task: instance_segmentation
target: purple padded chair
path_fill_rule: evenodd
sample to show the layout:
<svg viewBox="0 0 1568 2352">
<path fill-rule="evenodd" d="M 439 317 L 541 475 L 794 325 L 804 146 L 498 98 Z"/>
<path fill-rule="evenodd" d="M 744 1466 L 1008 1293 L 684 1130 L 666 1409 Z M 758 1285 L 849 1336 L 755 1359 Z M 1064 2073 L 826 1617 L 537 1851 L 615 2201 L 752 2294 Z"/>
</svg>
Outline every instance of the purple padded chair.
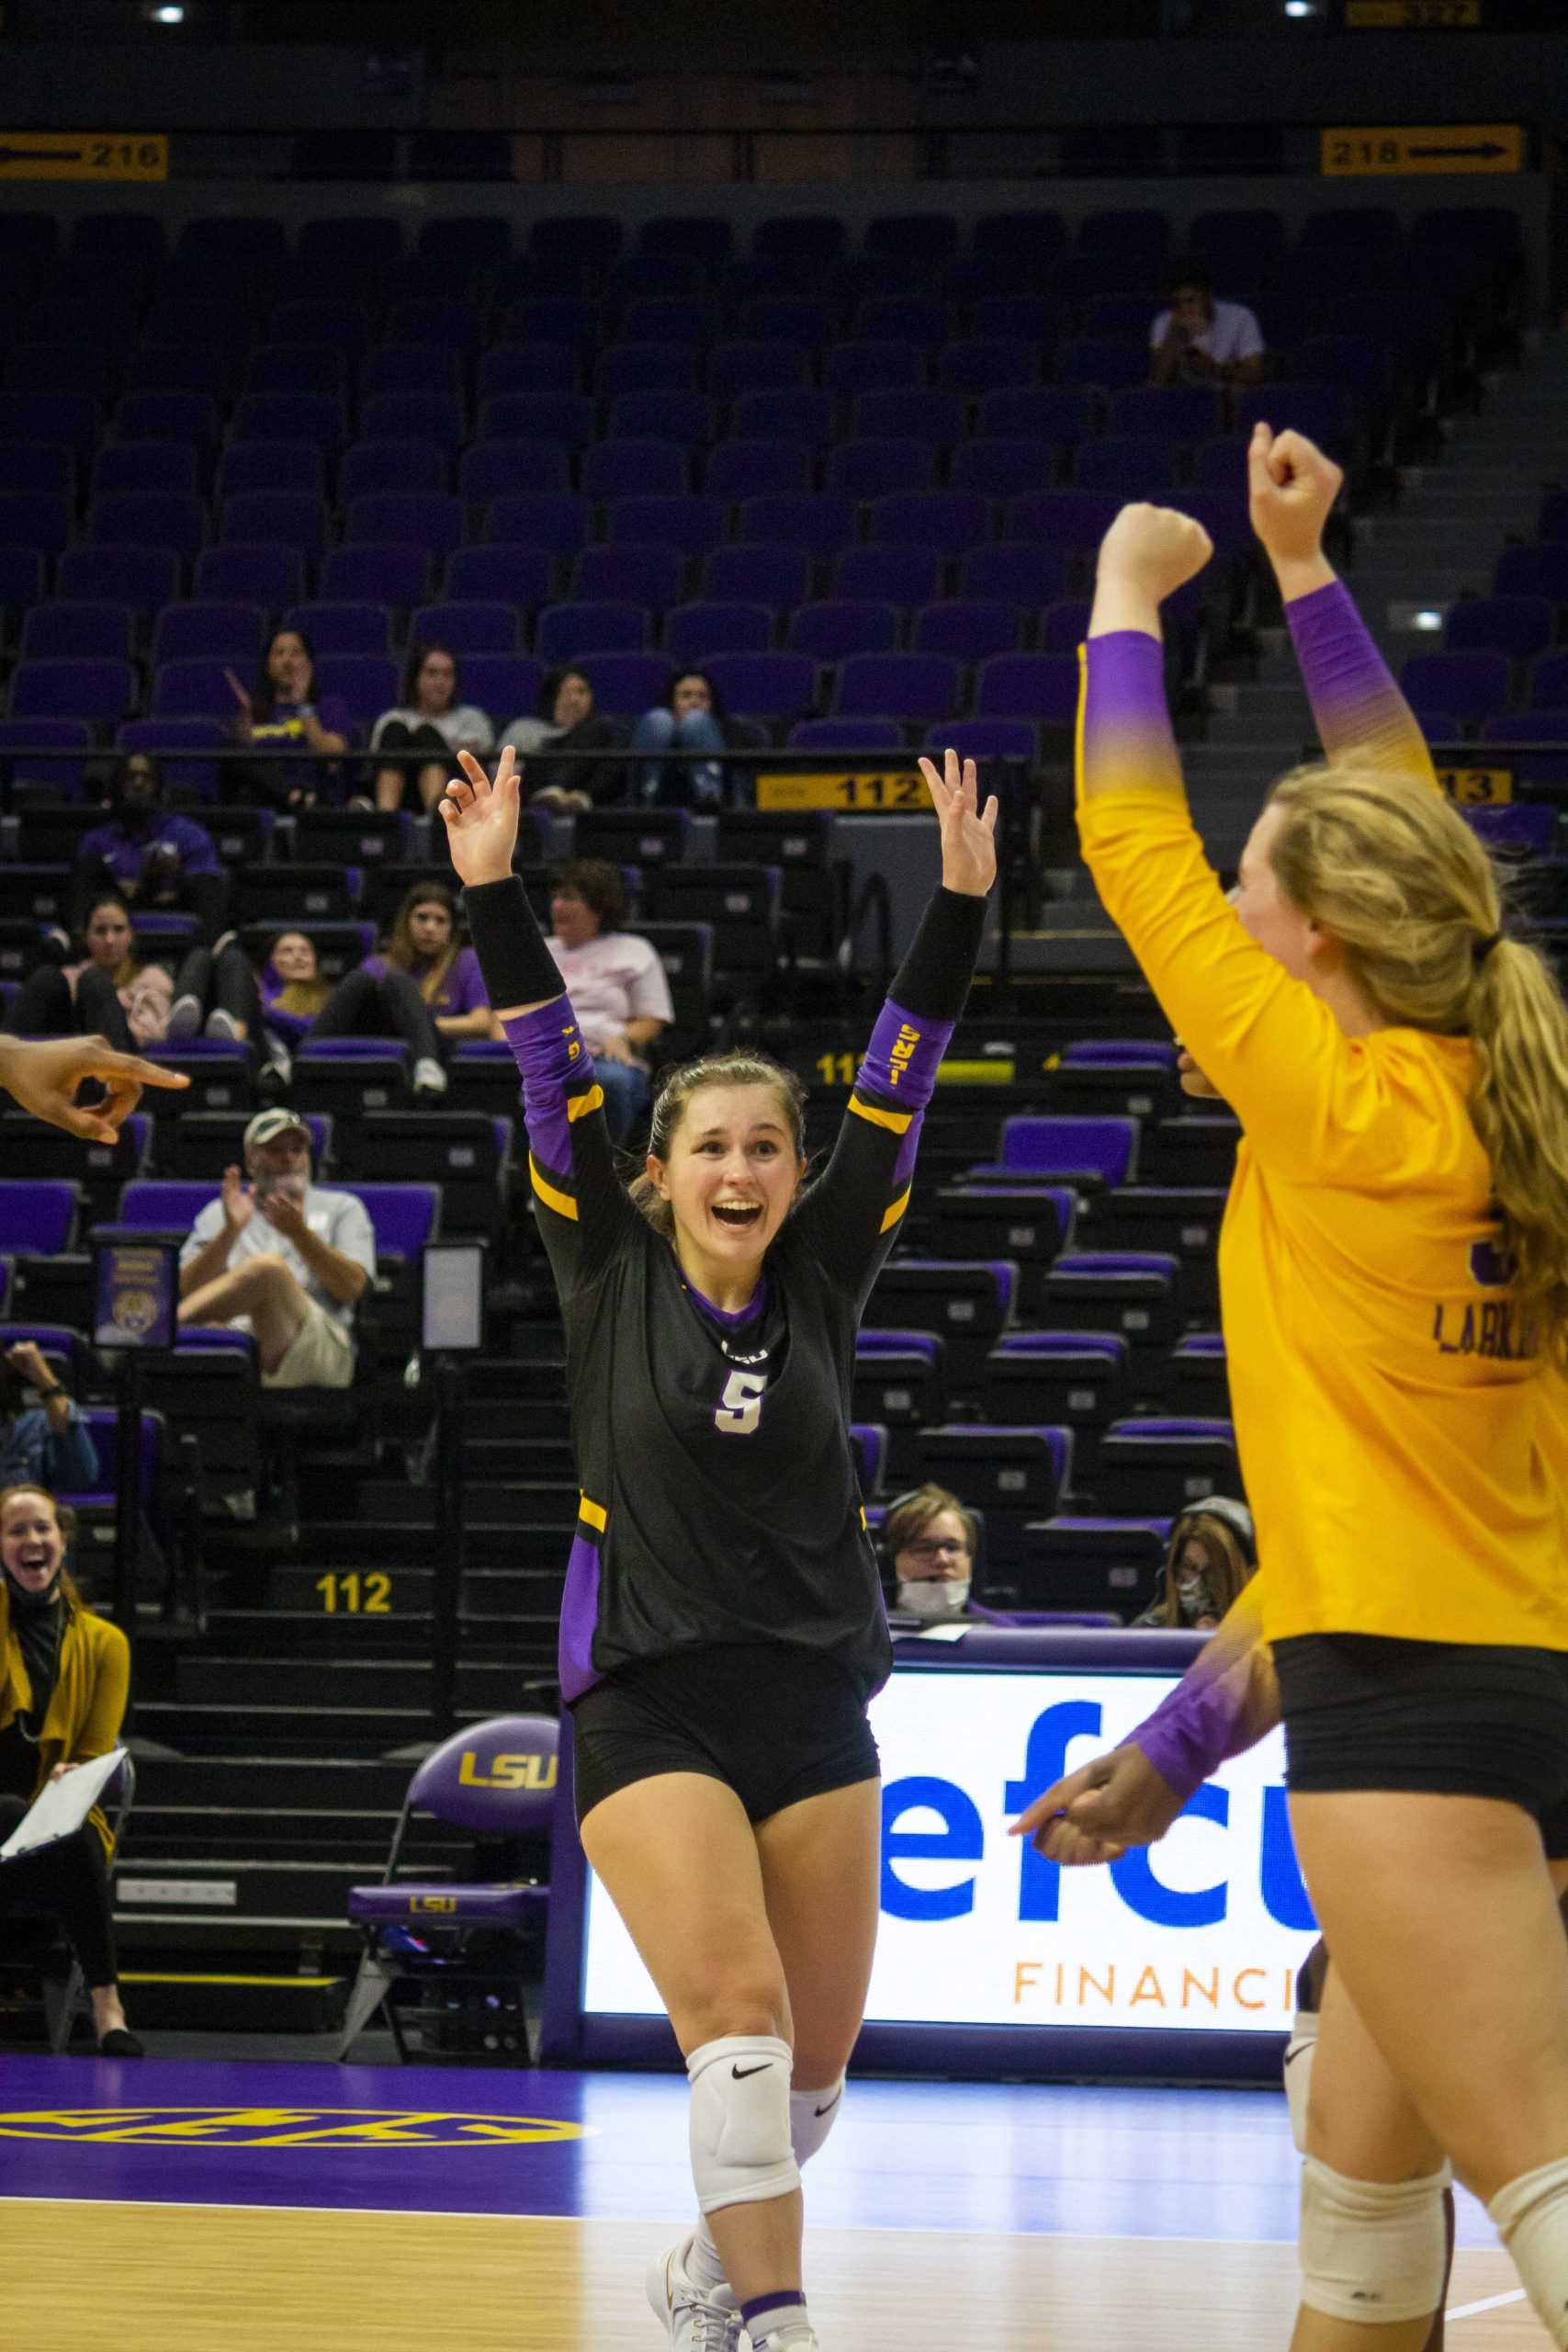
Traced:
<svg viewBox="0 0 1568 2352">
<path fill-rule="evenodd" d="M 1215 1494 L 1239 1494 L 1241 1480 L 1232 1426 L 1228 1419 L 1141 1419 L 1115 1423 L 1100 1441 L 1096 1482 L 1104 1505 L 1132 1515 L 1177 1514 Z"/>
<path fill-rule="evenodd" d="M 1131 1117 L 1053 1117 L 1024 1114 L 1005 1119 L 1001 1131 L 999 1161 L 974 1166 L 965 1172 L 967 1182 L 1015 1184 L 1021 1181 L 1068 1182 L 1095 1189 L 1116 1186 L 1133 1180 L 1136 1171 L 1138 1122 Z"/>
<path fill-rule="evenodd" d="M 447 1878 L 431 1882 L 400 1876 L 400 1865 L 412 1818 L 418 1814 L 487 1841 L 549 1838 L 558 1781 L 558 1725 L 547 1717 L 502 1716 L 456 1731 L 420 1765 L 410 1784 L 380 1884 L 350 1889 L 347 1916 L 364 1933 L 365 1950 L 349 1999 L 338 2060 L 344 2062 L 374 2014 L 384 2005 L 400 2059 L 408 2055 L 391 1988 L 401 1978 L 417 1977 L 425 1960 L 434 1960 L 441 1981 L 446 1983 L 473 1930 L 543 1927 L 550 1900 L 548 1883 L 465 1883 Z M 437 1936 L 450 1947 L 437 1957 L 426 1950 L 426 1939 Z"/>
<path fill-rule="evenodd" d="M 984 1407 L 995 1422 L 1004 1425 L 1061 1423 L 1088 1431 L 1106 1426 L 1122 1408 L 1128 1394 L 1128 1351 L 1126 1340 L 1118 1334 L 1098 1331 L 1032 1330 L 1004 1333 L 990 1351 L 985 1369 Z"/>
<path fill-rule="evenodd" d="M 16 1179 L 0 1181 L 0 1254 L 58 1255 L 69 1247 L 78 1211 L 79 1196 L 77 1184 L 64 1180 L 42 1181 Z"/>
</svg>

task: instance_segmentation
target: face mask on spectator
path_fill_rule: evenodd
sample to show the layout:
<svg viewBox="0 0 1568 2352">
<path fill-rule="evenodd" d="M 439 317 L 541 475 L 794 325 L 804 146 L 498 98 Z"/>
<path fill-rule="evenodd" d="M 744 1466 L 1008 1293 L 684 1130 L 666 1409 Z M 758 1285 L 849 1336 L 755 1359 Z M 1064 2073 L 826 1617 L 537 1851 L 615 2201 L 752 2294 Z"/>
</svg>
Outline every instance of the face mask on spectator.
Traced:
<svg viewBox="0 0 1568 2352">
<path fill-rule="evenodd" d="M 966 1609 L 971 1589 L 971 1580 L 949 1580 L 938 1578 L 900 1579 L 897 1588 L 897 1606 L 898 1610 L 930 1621 L 941 1621 L 963 1616 Z"/>
</svg>

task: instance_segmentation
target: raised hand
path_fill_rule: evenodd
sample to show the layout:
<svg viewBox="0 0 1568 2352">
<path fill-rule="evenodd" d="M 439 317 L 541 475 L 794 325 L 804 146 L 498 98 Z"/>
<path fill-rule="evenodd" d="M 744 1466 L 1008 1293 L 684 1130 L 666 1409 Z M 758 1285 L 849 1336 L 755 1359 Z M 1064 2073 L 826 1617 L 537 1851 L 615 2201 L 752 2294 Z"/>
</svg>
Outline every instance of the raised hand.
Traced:
<svg viewBox="0 0 1568 2352">
<path fill-rule="evenodd" d="M 220 1206 L 224 1225 L 231 1238 L 236 1238 L 251 1221 L 255 1210 L 254 1195 L 245 1185 L 239 1167 L 231 1164 L 224 1171 L 220 1186 Z"/>
<path fill-rule="evenodd" d="M 960 763 L 957 753 L 950 749 L 944 753 L 944 770 L 940 775 L 932 760 L 922 756 L 919 762 L 940 822 L 943 886 L 957 893 L 984 897 L 989 892 L 997 872 L 995 836 L 999 803 L 992 794 L 981 811 L 978 808 L 976 764 L 973 759 Z"/>
<path fill-rule="evenodd" d="M 1159 604 L 1198 573 L 1213 555 L 1213 543 L 1201 523 L 1177 511 L 1141 503 L 1123 506 L 1103 539 L 1098 560 L 1098 585 L 1112 582 L 1128 587 Z"/>
<path fill-rule="evenodd" d="M 105 1037 L 33 1040 L 0 1039 L 0 1082 L 22 1107 L 45 1122 L 88 1140 L 114 1144 L 126 1117 L 135 1108 L 145 1084 L 176 1091 L 188 1087 L 189 1078 L 110 1046 Z M 107 1090 L 105 1102 L 91 1107 L 78 1107 L 73 1100 L 79 1085 L 86 1080 L 100 1081 Z"/>
<path fill-rule="evenodd" d="M 1261 420 L 1255 425 L 1247 453 L 1249 511 L 1254 530 L 1274 564 L 1305 562 L 1320 555 L 1322 532 L 1344 481 L 1343 470 L 1303 435 L 1289 429 L 1277 435 Z"/>
<path fill-rule="evenodd" d="M 474 887 L 502 878 L 511 874 L 518 828 L 520 779 L 513 747 L 508 744 L 501 753 L 492 785 L 480 763 L 470 752 L 460 751 L 457 758 L 463 775 L 448 779 L 438 808 L 447 831 L 452 865 L 464 885 Z"/>
</svg>

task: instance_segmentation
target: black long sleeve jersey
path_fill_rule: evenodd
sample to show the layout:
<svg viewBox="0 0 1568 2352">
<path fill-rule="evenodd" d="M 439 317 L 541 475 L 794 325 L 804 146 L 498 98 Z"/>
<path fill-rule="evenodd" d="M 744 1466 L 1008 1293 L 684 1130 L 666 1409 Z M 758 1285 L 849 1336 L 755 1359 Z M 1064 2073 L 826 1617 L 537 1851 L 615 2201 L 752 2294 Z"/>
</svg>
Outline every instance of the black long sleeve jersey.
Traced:
<svg viewBox="0 0 1568 2352">
<path fill-rule="evenodd" d="M 834 1654 L 868 1698 L 890 1671 L 891 1653 L 874 1549 L 866 1529 L 849 1430 L 855 1336 L 863 1306 L 907 1205 L 922 1113 L 968 986 L 982 932 L 985 900 L 942 890 L 938 891 L 874 1031 L 828 1168 L 804 1193 L 767 1251 L 758 1291 L 745 1309 L 728 1315 L 694 1292 L 672 1249 L 632 1203 L 616 1172 L 593 1066 L 564 996 L 505 1024 L 521 1071 L 536 1216 L 562 1303 L 572 1430 L 581 1495 L 560 1627 L 560 1683 L 569 1704 L 599 1679 L 636 1663 L 716 1645 L 783 1643 Z M 470 895 L 475 934 L 492 1002 L 518 1001 L 515 962 L 493 945 L 509 923 L 534 924 L 519 884 L 497 883 Z"/>
</svg>

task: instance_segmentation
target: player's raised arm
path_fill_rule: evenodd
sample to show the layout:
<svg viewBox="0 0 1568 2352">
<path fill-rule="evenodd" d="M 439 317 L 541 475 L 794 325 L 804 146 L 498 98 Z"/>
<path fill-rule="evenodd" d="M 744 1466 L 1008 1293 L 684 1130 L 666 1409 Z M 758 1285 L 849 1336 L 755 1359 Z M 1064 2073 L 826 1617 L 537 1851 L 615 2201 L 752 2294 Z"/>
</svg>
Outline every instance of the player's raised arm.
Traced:
<svg viewBox="0 0 1568 2352">
<path fill-rule="evenodd" d="M 632 1213 L 615 1174 L 600 1089 L 559 972 L 513 865 L 518 824 L 520 780 L 513 747 L 502 751 L 492 784 L 479 762 L 467 751 L 457 753 L 462 775 L 447 781 L 440 806 L 455 869 L 465 887 L 466 910 L 485 986 L 522 1077 L 531 1183 L 558 1282 L 569 1288 L 591 1265 Z"/>
<path fill-rule="evenodd" d="M 1255 426 L 1247 454 L 1249 508 L 1254 529 L 1271 562 L 1322 743 L 1329 758 L 1419 776 L 1437 787 L 1437 777 L 1422 731 L 1348 592 L 1323 553 L 1322 535 L 1343 482 L 1343 470 L 1303 435 L 1289 430 L 1277 434 L 1261 421 Z"/>
<path fill-rule="evenodd" d="M 929 758 L 919 762 L 938 819 L 942 878 L 896 978 L 860 1066 L 838 1141 L 827 1170 L 807 1193 L 796 1215 L 818 1254 L 863 1301 L 907 1206 L 923 1112 L 931 1098 L 941 1061 L 964 1007 L 984 931 L 986 900 L 996 876 L 996 797 L 979 807 L 976 763 L 948 751 L 941 772 Z"/>
</svg>

